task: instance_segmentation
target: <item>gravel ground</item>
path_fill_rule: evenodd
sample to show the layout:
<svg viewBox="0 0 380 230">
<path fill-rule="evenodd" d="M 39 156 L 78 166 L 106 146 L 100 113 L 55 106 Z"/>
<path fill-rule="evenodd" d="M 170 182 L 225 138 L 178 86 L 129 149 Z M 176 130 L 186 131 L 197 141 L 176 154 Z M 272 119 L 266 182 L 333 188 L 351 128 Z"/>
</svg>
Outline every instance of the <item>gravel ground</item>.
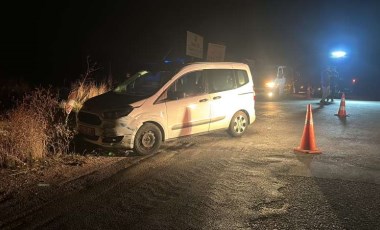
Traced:
<svg viewBox="0 0 380 230">
<path fill-rule="evenodd" d="M 270 215 L 257 219 L 251 219 L 250 226 L 254 229 L 380 229 L 380 214 L 379 210 L 380 204 L 380 185 L 375 184 L 329 179 L 314 178 L 294 176 L 283 176 L 279 178 L 289 184 L 280 190 L 285 199 L 270 205 L 281 207 L 284 203 L 288 204 L 286 212 L 278 214 Z"/>
<path fill-rule="evenodd" d="M 14 169 L 0 169 L 0 230 L 2 221 L 1 220 L 17 218 L 53 201 L 61 198 L 63 194 L 67 195 L 93 185 L 122 169 L 138 161 L 142 157 L 134 156 L 126 156 L 114 155 L 110 156 L 104 155 L 64 155 L 57 157 L 48 157 L 41 161 L 36 161 L 33 165 L 21 167 Z"/>
</svg>

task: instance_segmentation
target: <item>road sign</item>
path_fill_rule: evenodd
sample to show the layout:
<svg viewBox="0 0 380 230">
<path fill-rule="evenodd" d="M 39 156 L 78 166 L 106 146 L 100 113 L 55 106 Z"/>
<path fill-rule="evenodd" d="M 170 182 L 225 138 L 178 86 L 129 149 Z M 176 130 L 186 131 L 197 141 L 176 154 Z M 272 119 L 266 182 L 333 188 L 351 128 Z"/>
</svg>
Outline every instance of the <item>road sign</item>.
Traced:
<svg viewBox="0 0 380 230">
<path fill-rule="evenodd" d="M 224 61 L 225 56 L 225 52 L 226 48 L 224 45 L 214 44 L 212 43 L 208 43 L 207 60 L 208 61 Z"/>
<path fill-rule="evenodd" d="M 198 58 L 203 58 L 203 37 L 194 33 L 187 31 L 187 38 L 186 51 L 186 55 Z"/>
</svg>

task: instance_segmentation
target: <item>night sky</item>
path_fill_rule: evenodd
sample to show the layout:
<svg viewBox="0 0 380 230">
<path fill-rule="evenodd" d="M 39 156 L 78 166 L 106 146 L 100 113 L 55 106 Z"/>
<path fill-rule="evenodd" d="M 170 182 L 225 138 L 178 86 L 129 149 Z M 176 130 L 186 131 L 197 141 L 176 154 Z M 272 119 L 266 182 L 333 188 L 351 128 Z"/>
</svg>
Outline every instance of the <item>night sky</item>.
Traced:
<svg viewBox="0 0 380 230">
<path fill-rule="evenodd" d="M 364 82 L 375 82 L 380 84 L 379 56 L 380 52 L 380 8 L 376 1 L 247 1 L 237 0 L 231 1 L 126 1 L 112 0 L 114 1 L 27 1 L 1 4 L 0 78 L 13 78 L 22 77 L 33 83 L 46 83 L 63 84 L 65 78 L 71 80 L 79 77 L 85 70 L 87 56 L 98 63 L 103 74 L 110 72 L 116 77 L 135 71 L 140 64 L 159 61 L 170 51 L 169 57 L 185 57 L 186 31 L 194 32 L 204 37 L 204 50 L 209 42 L 226 44 L 226 59 L 230 61 L 239 61 L 246 58 L 255 60 L 258 65 L 289 65 L 300 71 L 306 78 L 319 79 L 320 70 L 330 62 L 329 55 L 330 51 L 336 48 L 344 48 L 348 53 L 348 57 L 336 64 L 343 75 L 348 78 L 355 77 Z"/>
</svg>

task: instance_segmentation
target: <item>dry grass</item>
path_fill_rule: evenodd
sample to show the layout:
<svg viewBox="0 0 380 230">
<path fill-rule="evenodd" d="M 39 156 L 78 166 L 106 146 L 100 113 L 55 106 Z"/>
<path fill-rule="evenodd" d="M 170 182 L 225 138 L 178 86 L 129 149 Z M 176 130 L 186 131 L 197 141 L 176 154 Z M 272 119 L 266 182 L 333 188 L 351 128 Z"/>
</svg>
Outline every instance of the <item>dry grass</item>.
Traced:
<svg viewBox="0 0 380 230">
<path fill-rule="evenodd" d="M 107 83 L 103 82 L 97 85 L 95 81 L 91 80 L 91 78 L 95 72 L 99 69 L 96 62 L 91 62 L 90 58 L 91 57 L 87 56 L 87 69 L 85 73 L 81 77 L 81 79 L 75 82 L 71 86 L 71 91 L 66 102 L 63 102 L 63 106 L 68 114 L 72 111 L 77 112 L 82 108 L 84 102 L 91 98 L 101 94 L 105 93 L 111 89 L 112 82 L 112 78 L 107 79 Z"/>
<path fill-rule="evenodd" d="M 0 167 L 13 167 L 22 163 L 30 163 L 37 159 L 40 159 L 51 153 L 55 155 L 68 153 L 69 149 L 69 144 L 73 137 L 74 132 L 65 125 L 65 115 L 59 107 L 58 95 L 53 93 L 51 89 L 45 89 L 41 88 L 33 91 L 25 96 L 21 102 L 2 119 L 3 123 L 0 134 Z"/>
<path fill-rule="evenodd" d="M 21 164 L 30 163 L 37 159 L 41 159 L 48 155 L 58 155 L 68 153 L 70 144 L 74 136 L 74 126 L 68 124 L 68 115 L 73 109 L 76 113 L 80 109 L 85 101 L 93 97 L 104 93 L 110 90 L 110 86 L 112 82 L 96 84 L 90 77 L 97 70 L 96 63 L 91 63 L 89 57 L 87 57 L 87 71 L 80 79 L 72 84 L 71 91 L 67 101 L 59 105 L 58 94 L 49 89 L 37 89 L 26 95 L 21 102 L 4 117 L 0 119 L 0 167 L 14 167 Z M 61 110 L 63 106 L 67 111 Z"/>
<path fill-rule="evenodd" d="M 69 95 L 67 103 L 71 103 L 70 104 L 75 112 L 79 111 L 85 101 L 89 100 L 88 99 L 104 93 L 109 91 L 110 87 L 105 83 L 96 84 L 94 81 L 86 81 L 86 79 L 82 79 L 72 84 L 71 91 L 70 95 Z"/>
</svg>

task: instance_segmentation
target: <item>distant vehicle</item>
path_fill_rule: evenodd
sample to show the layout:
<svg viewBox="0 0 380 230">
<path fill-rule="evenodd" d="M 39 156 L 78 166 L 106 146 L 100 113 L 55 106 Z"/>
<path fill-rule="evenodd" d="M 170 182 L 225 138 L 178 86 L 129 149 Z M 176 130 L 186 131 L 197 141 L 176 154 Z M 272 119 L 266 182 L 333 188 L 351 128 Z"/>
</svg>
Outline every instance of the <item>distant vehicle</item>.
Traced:
<svg viewBox="0 0 380 230">
<path fill-rule="evenodd" d="M 165 71 L 140 71 L 117 86 L 114 90 L 86 101 L 77 116 L 77 129 L 86 141 L 105 147 L 124 149 L 132 149 L 139 154 L 150 154 L 158 151 L 162 141 L 179 137 L 212 131 L 225 128 L 231 136 L 238 137 L 244 134 L 248 126 L 255 121 L 255 95 L 251 73 L 247 64 L 227 62 L 208 62 L 187 64 L 175 72 Z"/>
<path fill-rule="evenodd" d="M 257 91 L 258 96 L 263 97 L 269 99 L 278 99 L 283 98 L 293 93 L 294 93 L 294 72 L 291 67 L 283 66 L 276 66 L 276 72 L 274 75 L 272 71 L 266 71 L 264 74 L 269 76 L 260 76 L 261 80 L 255 87 L 256 93 Z"/>
</svg>

